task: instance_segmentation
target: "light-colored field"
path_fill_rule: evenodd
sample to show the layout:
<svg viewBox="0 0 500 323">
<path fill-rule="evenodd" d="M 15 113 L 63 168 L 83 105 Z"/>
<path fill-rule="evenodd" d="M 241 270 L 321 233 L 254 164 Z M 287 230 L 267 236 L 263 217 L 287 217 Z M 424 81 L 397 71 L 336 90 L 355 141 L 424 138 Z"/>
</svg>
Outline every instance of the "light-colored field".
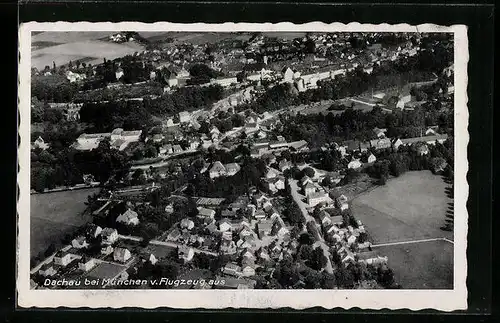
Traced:
<svg viewBox="0 0 500 323">
<path fill-rule="evenodd" d="M 85 203 L 88 196 L 99 191 L 99 189 L 84 189 L 80 190 L 68 191 L 43 194 L 34 194 L 30 196 L 30 241 L 31 255 L 35 257 L 39 253 L 46 250 L 51 243 L 59 243 L 63 237 L 85 223 L 89 222 L 90 218 L 81 214 L 86 208 Z"/>
<path fill-rule="evenodd" d="M 351 208 L 355 217 L 363 222 L 374 244 L 392 243 L 393 244 L 373 248 L 382 256 L 387 256 L 389 265 L 394 271 L 396 281 L 405 289 L 448 289 L 453 288 L 453 246 L 451 242 L 441 240 L 422 242 L 415 242 L 422 239 L 443 238 L 453 241 L 453 232 L 441 231 L 440 227 L 445 223 L 445 213 L 451 200 L 445 194 L 446 185 L 440 176 L 434 175 L 429 171 L 407 172 L 400 177 L 389 180 L 385 186 L 381 186 L 360 195 L 352 201 Z M 413 241 L 410 243 L 397 243 Z"/>
<path fill-rule="evenodd" d="M 87 31 L 77 32 L 74 31 L 70 32 L 55 32 L 45 31 L 37 34 L 32 34 L 32 42 L 52 42 L 61 44 L 75 42 L 90 40 L 96 40 L 101 39 L 113 34 L 113 32 L 105 31 L 101 31 L 97 32 L 93 31 L 91 32 Z"/>
<path fill-rule="evenodd" d="M 445 191 L 446 185 L 440 176 L 433 175 L 430 171 L 419 171 L 417 172 L 408 172 L 401 176 L 390 180 L 386 184 L 357 197 L 352 202 L 352 208 L 354 216 L 363 222 L 369 231 L 374 243 L 381 243 L 419 239 L 444 237 L 453 240 L 453 233 L 439 230 L 444 223 L 445 215 L 449 203 L 453 202 L 446 195 Z"/>
<path fill-rule="evenodd" d="M 393 269 L 396 281 L 405 289 L 453 289 L 453 244 L 442 240 L 427 242 L 379 247 L 372 249 L 379 252 L 380 254 L 388 257 L 388 266 Z"/>
<path fill-rule="evenodd" d="M 40 70 L 47 66 L 52 67 L 52 61 L 58 66 L 66 64 L 70 61 L 82 60 L 88 63 L 94 64 L 101 63 L 104 58 L 111 60 L 143 50 L 143 46 L 134 42 L 128 42 L 119 44 L 105 40 L 105 38 L 112 33 L 106 32 L 43 32 L 32 37 L 32 42 L 35 48 L 32 48 L 32 66 Z"/>
</svg>

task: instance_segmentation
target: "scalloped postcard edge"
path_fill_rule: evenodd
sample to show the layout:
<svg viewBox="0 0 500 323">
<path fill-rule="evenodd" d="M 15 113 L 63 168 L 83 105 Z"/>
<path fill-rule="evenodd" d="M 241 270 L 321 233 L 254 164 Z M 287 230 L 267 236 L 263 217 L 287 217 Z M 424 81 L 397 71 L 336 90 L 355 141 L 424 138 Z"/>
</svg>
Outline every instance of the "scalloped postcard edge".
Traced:
<svg viewBox="0 0 500 323">
<path fill-rule="evenodd" d="M 242 308 L 253 309 L 271 309 L 286 308 L 299 309 L 318 308 L 331 309 L 340 308 L 345 309 L 388 310 L 405 309 L 413 311 L 431 309 L 449 312 L 467 309 L 467 261 L 466 256 L 468 215 L 466 205 L 469 190 L 466 176 L 468 171 L 467 147 L 469 140 L 468 128 L 467 89 L 468 42 L 467 27 L 463 25 L 442 26 L 431 24 L 410 25 L 406 24 L 395 24 L 333 23 L 313 22 L 302 24 L 294 24 L 289 22 L 275 23 L 224 23 L 218 24 L 196 23 L 183 24 L 162 22 L 152 23 L 130 22 L 60 22 L 29 22 L 21 24 L 19 30 L 18 102 L 19 124 L 18 160 L 19 170 L 17 179 L 18 187 L 17 218 L 18 222 L 16 278 L 17 306 L 23 308 L 127 308 L 220 309 Z M 455 167 L 454 205 L 455 211 L 454 240 L 454 289 L 448 290 L 168 290 L 30 290 L 30 115 L 31 31 L 122 31 L 124 30 L 147 31 L 211 32 L 444 32 L 454 33 L 454 65 Z"/>
</svg>

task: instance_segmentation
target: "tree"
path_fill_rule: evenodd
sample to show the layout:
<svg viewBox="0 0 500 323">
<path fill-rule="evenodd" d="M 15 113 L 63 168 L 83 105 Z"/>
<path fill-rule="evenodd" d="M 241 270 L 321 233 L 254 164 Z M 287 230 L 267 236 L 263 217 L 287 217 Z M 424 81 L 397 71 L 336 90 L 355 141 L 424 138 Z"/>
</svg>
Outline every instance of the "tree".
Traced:
<svg viewBox="0 0 500 323">
<path fill-rule="evenodd" d="M 297 255 L 299 259 L 306 261 L 306 262 L 311 260 L 313 255 L 313 248 L 308 244 L 302 244 L 300 247 L 300 248 Z"/>
<path fill-rule="evenodd" d="M 308 265 L 312 268 L 316 270 L 319 270 L 325 267 L 327 263 L 327 259 L 321 247 L 316 247 L 313 251 L 309 260 Z"/>
<path fill-rule="evenodd" d="M 312 178 L 315 176 L 315 171 L 314 169 L 310 167 L 307 167 L 303 169 L 304 176 L 305 175 L 309 177 Z"/>
<path fill-rule="evenodd" d="M 210 266 L 213 259 L 214 258 L 204 253 L 195 253 L 193 260 L 194 265 L 198 268 L 205 269 L 210 269 Z"/>
</svg>

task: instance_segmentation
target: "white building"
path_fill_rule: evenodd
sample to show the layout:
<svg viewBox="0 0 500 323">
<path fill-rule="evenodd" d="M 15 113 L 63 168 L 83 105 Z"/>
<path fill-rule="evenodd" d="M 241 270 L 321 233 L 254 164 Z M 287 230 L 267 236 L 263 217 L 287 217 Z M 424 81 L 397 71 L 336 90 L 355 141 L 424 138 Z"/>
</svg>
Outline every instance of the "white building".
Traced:
<svg viewBox="0 0 500 323">
<path fill-rule="evenodd" d="M 124 263 L 130 259 L 131 258 L 131 254 L 129 250 L 127 248 L 123 248 L 119 247 L 114 249 L 113 256 L 114 261 Z"/>
<path fill-rule="evenodd" d="M 313 207 L 320 203 L 328 203 L 330 200 L 329 195 L 323 192 L 314 192 L 307 196 L 307 202 L 310 207 Z"/>
<path fill-rule="evenodd" d="M 116 222 L 121 223 L 123 223 L 127 225 L 138 225 L 139 223 L 139 221 L 138 214 L 134 211 L 130 209 L 127 209 L 124 213 L 119 215 L 116 220 Z"/>
<path fill-rule="evenodd" d="M 353 159 L 350 163 L 349 161 L 348 168 L 353 169 L 357 169 L 361 167 L 362 165 L 362 163 L 358 160 L 360 159 Z"/>
<path fill-rule="evenodd" d="M 182 123 L 187 123 L 191 121 L 190 113 L 186 111 L 181 111 L 183 112 L 179 112 L 179 122 Z"/>
<path fill-rule="evenodd" d="M 112 228 L 104 228 L 101 233 L 102 241 L 103 244 L 112 244 L 117 241 L 119 237 L 118 234 L 117 230 Z"/>
</svg>

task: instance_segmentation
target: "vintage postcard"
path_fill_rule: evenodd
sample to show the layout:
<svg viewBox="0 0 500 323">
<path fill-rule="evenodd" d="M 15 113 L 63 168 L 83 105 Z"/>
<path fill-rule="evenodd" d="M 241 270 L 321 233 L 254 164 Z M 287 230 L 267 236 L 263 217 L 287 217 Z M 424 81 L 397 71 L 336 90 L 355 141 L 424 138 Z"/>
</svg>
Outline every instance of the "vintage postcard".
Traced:
<svg viewBox="0 0 500 323">
<path fill-rule="evenodd" d="M 19 135 L 17 293 L 19 307 L 160 308 L 290 308 L 433 309 L 448 311 L 467 308 L 467 152 L 468 136 L 467 83 L 468 44 L 466 26 L 337 24 L 313 23 L 246 24 L 100 23 L 32 23 L 20 25 L 19 96 Z"/>
</svg>

